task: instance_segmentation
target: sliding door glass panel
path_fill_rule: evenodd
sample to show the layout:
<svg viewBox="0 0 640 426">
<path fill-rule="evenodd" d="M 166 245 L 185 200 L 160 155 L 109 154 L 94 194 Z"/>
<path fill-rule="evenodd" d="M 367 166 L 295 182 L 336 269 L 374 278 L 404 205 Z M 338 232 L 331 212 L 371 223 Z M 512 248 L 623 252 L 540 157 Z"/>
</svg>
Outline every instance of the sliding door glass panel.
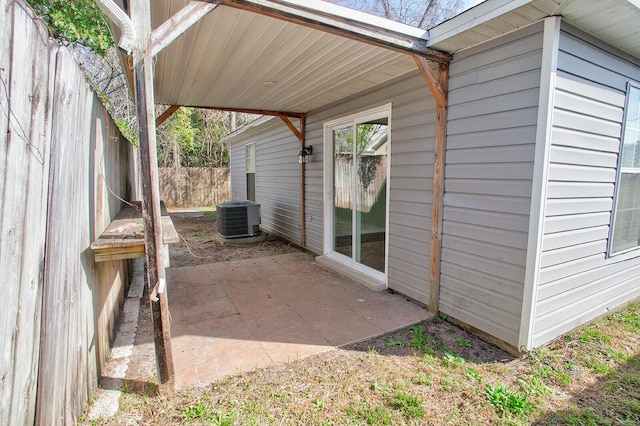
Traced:
<svg viewBox="0 0 640 426">
<path fill-rule="evenodd" d="M 353 234 L 353 215 L 354 209 L 353 194 L 353 185 L 354 177 L 352 171 L 352 167 L 354 155 L 354 144 L 353 125 L 332 130 L 332 135 L 334 158 L 334 171 L 333 176 L 334 198 L 333 206 L 334 228 L 334 251 L 352 258 Z"/>
<path fill-rule="evenodd" d="M 355 208 L 353 232 L 355 236 L 353 247 L 353 258 L 357 262 L 381 272 L 385 272 L 385 263 L 387 211 L 387 169 L 388 141 L 388 118 L 377 119 L 356 124 L 356 140 L 353 167 L 355 171 L 355 185 L 354 198 Z"/>
</svg>

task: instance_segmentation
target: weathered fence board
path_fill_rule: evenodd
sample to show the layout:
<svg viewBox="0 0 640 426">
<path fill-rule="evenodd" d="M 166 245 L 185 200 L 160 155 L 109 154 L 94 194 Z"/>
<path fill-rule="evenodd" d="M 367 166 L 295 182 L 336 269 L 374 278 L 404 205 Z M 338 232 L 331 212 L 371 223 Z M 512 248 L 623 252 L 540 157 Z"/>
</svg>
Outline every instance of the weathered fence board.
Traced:
<svg viewBox="0 0 640 426">
<path fill-rule="evenodd" d="M 3 89 L 8 91 L 8 103 L 2 114 L 8 114 L 8 132 L 2 131 L 4 158 L 0 167 L 4 173 L 1 209 L 2 238 L 0 244 L 1 293 L 3 297 L 2 339 L 3 345 L 1 366 L 2 398 L 2 424 L 33 424 L 40 330 L 40 314 L 46 218 L 48 168 L 48 137 L 50 123 L 48 89 L 52 76 L 46 60 L 49 54 L 47 29 L 33 24 L 33 15 L 19 3 L 14 3 L 7 9 L 6 3 L 1 10 L 13 14 L 12 30 L 14 43 L 9 56 L 11 62 L 3 65 Z M 33 58 L 45 58 L 44 66 L 33 66 Z"/>
<path fill-rule="evenodd" d="M 229 180 L 230 174 L 228 168 L 192 167 L 186 168 L 159 168 L 160 194 L 161 198 L 167 207 L 192 207 L 213 206 L 230 200 L 230 185 Z"/>
<path fill-rule="evenodd" d="M 120 134 L 98 98 L 88 86 L 71 53 L 48 39 L 48 32 L 23 1 L 0 0 L 0 292 L 3 302 L 0 312 L 0 424 L 74 424 L 96 388 L 99 371 L 109 352 L 116 321 L 128 282 L 127 261 L 112 261 L 96 265 L 89 247 L 93 239 L 105 229 L 121 208 L 120 198 L 129 199 L 140 195 L 135 178 L 136 168 L 134 149 Z"/>
</svg>

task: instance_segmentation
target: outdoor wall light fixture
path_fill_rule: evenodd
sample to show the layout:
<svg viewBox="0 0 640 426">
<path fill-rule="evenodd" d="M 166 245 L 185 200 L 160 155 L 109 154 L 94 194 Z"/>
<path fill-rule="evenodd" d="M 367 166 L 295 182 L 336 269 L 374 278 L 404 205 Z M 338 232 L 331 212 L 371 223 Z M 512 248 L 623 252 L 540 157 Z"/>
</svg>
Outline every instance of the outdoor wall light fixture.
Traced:
<svg viewBox="0 0 640 426">
<path fill-rule="evenodd" d="M 308 164 L 310 161 L 311 156 L 313 151 L 312 146 L 306 146 L 300 151 L 298 159 L 299 164 Z"/>
</svg>

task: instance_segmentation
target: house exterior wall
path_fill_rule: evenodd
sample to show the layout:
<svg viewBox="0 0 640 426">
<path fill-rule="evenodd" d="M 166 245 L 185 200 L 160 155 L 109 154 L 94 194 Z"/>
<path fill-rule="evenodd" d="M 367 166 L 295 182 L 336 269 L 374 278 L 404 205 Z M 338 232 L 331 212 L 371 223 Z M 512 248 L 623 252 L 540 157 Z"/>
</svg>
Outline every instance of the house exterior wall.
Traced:
<svg viewBox="0 0 640 426">
<path fill-rule="evenodd" d="M 416 71 L 393 81 L 357 95 L 330 107 L 308 113 L 306 143 L 313 146 L 313 162 L 306 166 L 306 205 L 307 249 L 319 254 L 323 254 L 323 155 L 324 143 L 323 126 L 325 122 L 391 103 L 392 107 L 390 129 L 391 151 L 389 214 L 388 286 L 423 303 L 428 303 L 430 264 L 431 196 L 432 192 L 435 131 L 435 102 L 421 75 Z"/>
<path fill-rule="evenodd" d="M 240 135 L 232 141 L 230 160 L 232 200 L 243 200 L 247 198 L 246 183 L 246 155 L 245 148 L 248 143 L 256 142 L 256 177 L 255 188 L 256 202 L 261 205 L 261 214 L 262 228 L 272 234 L 283 238 L 300 245 L 300 166 L 298 162 L 298 155 L 300 148 L 300 144 L 298 140 L 286 126 L 278 119 L 274 119 L 267 122 L 263 131 L 257 136 L 250 132 Z"/>
<path fill-rule="evenodd" d="M 542 58 L 543 24 L 537 24 L 501 38 L 456 54 L 451 64 L 447 140 L 439 310 L 443 313 L 498 338 L 512 346 L 517 346 L 520 326 L 527 247 Z"/>
<path fill-rule="evenodd" d="M 534 310 L 533 346 L 538 346 L 640 295 L 640 249 L 607 258 L 606 254 L 612 208 L 627 82 L 640 83 L 640 66 L 622 55 L 611 53 L 611 49 L 565 25 L 560 35 L 548 171 L 547 194 L 543 227 L 542 250 Z"/>
</svg>

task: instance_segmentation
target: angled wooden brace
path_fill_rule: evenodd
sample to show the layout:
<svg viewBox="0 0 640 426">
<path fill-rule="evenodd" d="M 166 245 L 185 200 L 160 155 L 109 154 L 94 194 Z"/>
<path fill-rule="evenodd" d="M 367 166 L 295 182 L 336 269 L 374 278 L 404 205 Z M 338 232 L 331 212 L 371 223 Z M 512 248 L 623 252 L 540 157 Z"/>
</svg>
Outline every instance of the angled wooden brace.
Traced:
<svg viewBox="0 0 640 426">
<path fill-rule="evenodd" d="M 151 35 L 150 52 L 152 57 L 157 55 L 161 51 L 172 43 L 176 39 L 199 21 L 210 12 L 218 6 L 219 1 L 206 2 L 200 1 L 192 1 L 174 15 L 154 30 Z"/>
</svg>

